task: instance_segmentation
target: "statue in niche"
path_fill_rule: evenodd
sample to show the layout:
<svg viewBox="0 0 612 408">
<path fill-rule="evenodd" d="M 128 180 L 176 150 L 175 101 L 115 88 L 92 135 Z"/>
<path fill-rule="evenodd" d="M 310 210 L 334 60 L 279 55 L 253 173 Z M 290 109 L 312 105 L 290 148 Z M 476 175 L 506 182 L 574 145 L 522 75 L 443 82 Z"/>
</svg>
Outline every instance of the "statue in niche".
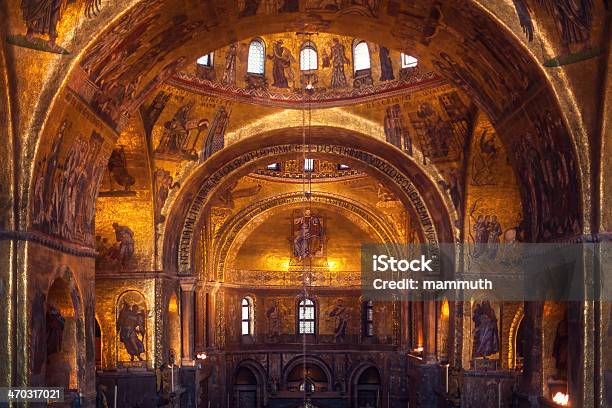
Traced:
<svg viewBox="0 0 612 408">
<path fill-rule="evenodd" d="M 208 127 L 209 123 L 207 119 L 189 119 L 194 105 L 192 101 L 179 108 L 171 120 L 166 122 L 164 125 L 163 133 L 155 153 L 169 159 L 177 159 L 196 160 L 198 156 L 195 150 L 195 147 L 202 131 Z M 197 130 L 197 133 L 190 147 L 188 144 L 193 130 Z"/>
<path fill-rule="evenodd" d="M 495 184 L 495 178 L 493 172 L 497 158 L 497 150 L 495 140 L 495 133 L 491 132 L 489 133 L 488 129 L 484 129 L 478 138 L 478 144 L 473 164 L 472 180 L 472 184 L 479 186 Z"/>
<path fill-rule="evenodd" d="M 232 43 L 229 47 L 228 52 L 226 56 L 225 67 L 222 79 L 222 83 L 228 85 L 235 85 L 236 81 L 236 65 L 237 47 L 236 43 Z"/>
<path fill-rule="evenodd" d="M 266 312 L 266 316 L 268 320 L 268 338 L 272 341 L 277 342 L 280 340 L 281 328 L 281 312 L 277 299 L 273 299 L 271 305 Z"/>
<path fill-rule="evenodd" d="M 291 63 L 296 61 L 288 48 L 284 47 L 282 39 L 274 42 L 272 49 L 273 54 L 266 57 L 273 61 L 273 68 L 272 72 L 273 76 L 273 86 L 280 88 L 288 88 L 288 82 L 290 79 L 295 88 L 295 81 L 292 69 L 291 68 Z"/>
<path fill-rule="evenodd" d="M 140 309 L 138 305 L 134 303 L 131 307 L 128 303 L 124 301 L 117 321 L 117 329 L 119 333 L 119 340 L 123 343 L 126 350 L 129 355 L 132 362 L 136 359 L 143 361 L 145 360 L 140 356 L 145 352 L 144 341 L 146 332 L 145 331 L 145 311 Z"/>
<path fill-rule="evenodd" d="M 318 256 L 322 255 L 323 246 L 325 235 L 323 224 L 320 217 L 311 213 L 310 209 L 306 209 L 303 216 L 294 218 L 293 256 L 300 259 Z"/>
<path fill-rule="evenodd" d="M 345 65 L 349 64 L 349 61 L 345 53 L 345 49 L 344 45 L 340 42 L 338 38 L 334 38 L 333 41 L 330 52 L 331 57 L 332 65 L 331 88 L 344 88 L 348 86 L 345 75 L 344 68 Z"/>
<path fill-rule="evenodd" d="M 117 222 L 112 224 L 117 242 L 111 250 L 111 257 L 118 261 L 121 266 L 126 266 L 133 256 L 134 252 L 134 233 L 129 227 L 120 225 Z"/>
<path fill-rule="evenodd" d="M 113 149 L 107 166 L 109 173 L 109 187 L 111 191 L 115 190 L 113 181 L 121 187 L 122 185 L 124 193 L 130 191 L 130 187 L 134 185 L 135 181 L 134 177 L 130 175 L 127 169 L 127 161 L 124 146 L 120 146 L 117 148 Z"/>
<path fill-rule="evenodd" d="M 65 325 L 65 318 L 62 316 L 60 311 L 53 305 L 48 305 L 46 317 L 47 345 L 47 356 L 61 352 L 62 350 L 63 333 Z"/>
<path fill-rule="evenodd" d="M 328 313 L 329 317 L 335 320 L 334 331 L 334 339 L 335 343 L 341 343 L 345 341 L 346 335 L 346 331 L 350 317 L 350 308 L 344 305 L 344 299 L 337 299 L 335 304 Z"/>
<path fill-rule="evenodd" d="M 390 57 L 390 53 L 388 48 L 380 45 L 379 50 L 379 55 L 381 70 L 380 81 L 389 81 L 395 79 L 393 71 L 393 65 Z"/>
<path fill-rule="evenodd" d="M 169 171 L 162 168 L 157 168 L 154 174 L 156 190 L 155 205 L 155 220 L 157 224 L 165 221 L 165 216 L 161 214 L 163 208 L 168 197 L 170 191 L 181 186 L 179 183 L 174 181 Z"/>
<path fill-rule="evenodd" d="M 481 303 L 476 305 L 472 319 L 475 323 L 474 340 L 474 357 L 487 357 L 498 352 L 499 352 L 499 339 L 497 319 L 495 312 L 491 306 L 489 301 L 484 301 Z"/>
<path fill-rule="evenodd" d="M 567 378 L 568 356 L 568 324 L 567 313 L 566 311 L 562 319 L 557 326 L 554 340 L 552 356 L 555 358 L 555 367 L 557 371 L 556 375 L 558 379 L 563 380 Z"/>
</svg>

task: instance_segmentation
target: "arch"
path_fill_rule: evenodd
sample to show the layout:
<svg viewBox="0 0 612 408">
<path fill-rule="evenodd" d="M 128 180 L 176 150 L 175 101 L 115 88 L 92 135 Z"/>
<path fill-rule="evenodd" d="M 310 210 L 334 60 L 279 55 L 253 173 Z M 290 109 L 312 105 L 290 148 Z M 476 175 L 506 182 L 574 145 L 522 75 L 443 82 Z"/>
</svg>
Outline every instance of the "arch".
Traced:
<svg viewBox="0 0 612 408">
<path fill-rule="evenodd" d="M 293 358 L 283 369 L 282 382 L 284 386 L 291 390 L 299 392 L 299 385 L 304 379 L 304 367 L 306 367 L 306 373 L 308 376 L 308 367 L 317 368 L 317 375 L 322 375 L 314 379 L 315 385 L 319 387 L 316 391 L 321 391 L 320 387 L 323 386 L 329 391 L 333 390 L 333 379 L 332 372 L 328 365 L 322 360 L 320 358 L 313 356 L 304 355 Z"/>
<path fill-rule="evenodd" d="M 519 329 L 523 322 L 524 318 L 524 306 L 522 303 L 516 312 L 510 325 L 509 333 L 508 346 L 508 368 L 513 369 L 517 369 L 517 345 Z"/>
<path fill-rule="evenodd" d="M 144 295 L 140 292 L 136 290 L 127 290 L 120 294 L 117 299 L 116 306 L 116 313 L 117 335 L 115 343 L 116 361 L 118 367 L 141 367 L 145 368 L 149 359 L 148 340 L 149 335 L 148 331 L 147 322 L 148 309 Z"/>
<path fill-rule="evenodd" d="M 356 74 L 362 71 L 371 69 L 371 61 L 369 49 L 367 42 L 362 40 L 355 40 L 353 43 L 353 49 L 352 47 L 353 55 L 353 72 Z"/>
<path fill-rule="evenodd" d="M 250 359 L 240 361 L 236 367 L 232 376 L 233 396 L 237 406 L 248 408 L 258 408 L 264 406 L 266 397 L 264 391 L 264 385 L 267 384 L 267 375 L 261 364 L 254 360 Z"/>
<path fill-rule="evenodd" d="M 180 308 L 176 292 L 172 291 L 169 297 L 167 305 L 167 323 L 168 327 L 167 334 L 168 356 L 173 353 L 174 353 L 176 361 L 180 361 L 182 349 L 181 344 L 181 331 Z"/>
<path fill-rule="evenodd" d="M 163 256 L 165 269 L 183 274 L 193 274 L 192 262 L 194 243 L 194 233 L 199 226 L 202 212 L 216 191 L 220 191 L 227 180 L 235 179 L 259 166 L 285 159 L 303 151 L 300 127 L 265 133 L 257 137 L 235 143 L 229 148 L 222 150 L 195 169 L 180 191 L 171 209 L 165 229 Z M 450 204 L 446 203 L 437 185 L 424 174 L 420 166 L 409 156 L 400 153 L 398 149 L 381 141 L 375 141 L 363 135 L 337 128 L 317 127 L 311 129 L 311 149 L 313 157 L 340 159 L 346 164 L 363 171 L 384 182 L 411 213 L 412 217 L 419 221 L 425 243 L 430 244 L 434 251 L 439 242 L 454 242 L 453 229 L 450 214 Z M 351 148 L 340 144 L 330 144 L 328 135 L 333 132 L 335 141 L 350 140 Z M 181 231 L 180 236 L 176 237 L 175 233 L 170 231 Z"/>
<path fill-rule="evenodd" d="M 302 44 L 300 51 L 300 70 L 303 71 L 318 70 L 318 55 L 316 46 L 312 41 L 307 41 Z"/>
<path fill-rule="evenodd" d="M 49 287 L 45 308 L 45 319 L 46 343 L 43 385 L 50 387 L 62 387 L 68 390 L 78 390 L 81 384 L 82 376 L 82 355 L 84 334 L 83 329 L 83 318 L 81 314 L 81 298 L 77 287 L 73 280 L 73 274 L 67 267 L 63 276 L 59 276 L 54 279 Z"/>
<path fill-rule="evenodd" d="M 450 343 L 449 345 L 450 337 L 450 305 L 447 298 L 443 298 L 439 304 L 438 317 L 437 321 L 438 325 L 437 336 L 436 334 L 437 343 L 436 347 L 437 351 L 438 359 L 443 362 L 448 361 L 450 353 L 449 351 Z"/>
<path fill-rule="evenodd" d="M 377 407 L 381 406 L 382 400 L 382 377 L 377 366 L 371 362 L 363 362 L 354 369 L 350 375 L 349 390 L 351 397 L 354 402 L 354 406 L 367 406 L 368 402 L 373 407 Z"/>
<path fill-rule="evenodd" d="M 250 74 L 263 75 L 265 72 L 265 45 L 264 41 L 260 38 L 256 38 L 250 41 L 248 52 L 247 63 L 247 73 Z"/>
<path fill-rule="evenodd" d="M 227 263 L 227 259 L 233 255 L 232 250 L 236 237 L 243 231 L 256 219 L 260 217 L 269 217 L 278 206 L 301 206 L 306 199 L 300 192 L 293 192 L 284 194 L 253 203 L 242 210 L 224 224 L 217 233 L 215 239 L 219 244 L 212 255 L 213 263 L 216 267 L 216 279 L 220 281 L 225 280 L 225 270 Z M 311 202 L 324 204 L 333 206 L 339 210 L 347 208 L 358 216 L 378 234 L 381 242 L 389 246 L 391 251 L 397 250 L 395 243 L 399 241 L 393 234 L 393 227 L 379 217 L 371 210 L 353 200 L 334 194 L 319 192 L 313 192 L 310 198 Z"/>
<path fill-rule="evenodd" d="M 544 70 L 501 20 L 495 19 L 488 7 L 474 0 L 458 9 L 451 5 L 423 6 L 424 16 L 430 16 L 433 27 L 422 27 L 428 34 L 425 40 L 417 42 L 409 32 L 393 29 L 397 12 L 373 20 L 360 13 L 341 14 L 326 13 L 325 31 L 360 36 L 360 27 L 371 26 L 368 39 L 395 49 L 406 49 L 408 44 L 422 60 L 431 60 L 444 76 L 475 99 L 480 107 L 490 113 L 509 151 L 519 143 L 527 152 L 535 146 L 539 154 L 544 154 L 543 140 L 523 131 L 520 137 L 513 137 L 518 133 L 511 127 L 517 123 L 528 123 L 534 132 L 547 127 L 541 125 L 542 118 L 529 117 L 529 110 L 512 105 L 528 92 L 532 97 L 529 102 L 540 106 L 549 105 L 554 113 L 563 119 L 552 139 L 555 150 L 571 152 L 564 159 L 571 170 L 562 185 L 551 186 L 547 190 L 556 192 L 568 206 L 567 219 L 545 219 L 548 206 L 540 201 L 534 210 L 526 207 L 524 211 L 531 240 L 555 238 L 558 230 L 568 229 L 567 234 L 575 234 L 589 219 L 589 207 L 581 207 L 591 185 L 587 182 L 589 173 L 587 149 L 576 150 L 577 141 L 589 145 L 582 119 L 573 108 L 565 116 L 559 111 L 559 98 L 568 107 L 578 106 L 572 92 L 563 92 L 563 79 L 555 79 Z M 223 29 L 232 30 L 232 38 L 244 38 L 264 32 L 281 32 L 300 20 L 301 28 L 305 23 L 322 24 L 313 16 L 302 15 L 300 12 L 263 16 L 264 28 L 240 20 L 221 29 L 221 34 L 202 39 L 200 35 L 209 28 L 202 21 L 211 21 L 207 10 L 195 10 L 193 18 L 202 17 L 187 30 L 189 36 L 169 50 L 167 57 L 161 61 L 134 69 L 134 74 L 148 74 L 154 78 L 145 89 L 153 89 L 186 59 L 185 54 L 193 54 L 196 43 L 198 49 L 217 49 L 227 42 Z M 97 39 L 87 46 L 86 40 L 80 38 L 74 44 L 86 50 L 81 59 L 81 67 L 73 63 L 75 77 L 90 74 L 92 65 L 103 48 L 102 40 L 119 25 L 129 20 L 132 13 L 143 12 L 143 4 L 138 4 L 127 11 L 110 26 L 107 32 L 86 36 Z M 476 74 L 467 76 L 458 71 L 458 56 L 447 52 L 451 48 L 462 49 L 459 38 L 469 38 L 471 45 L 483 53 L 473 65 Z M 60 71 L 69 67 L 68 63 L 61 62 L 48 77 L 53 84 L 48 84 L 42 103 L 60 99 L 54 96 L 55 84 L 65 84 L 72 81 L 62 81 Z M 537 196 L 541 193 L 524 177 L 523 200 L 526 204 L 529 198 L 554 203 L 560 197 Z M 53 111 L 39 106 L 30 129 L 46 129 L 45 121 L 53 115 Z M 528 163 L 522 154 L 517 154 L 516 161 L 521 174 L 528 174 L 531 166 L 537 166 L 538 159 Z M 507 83 L 496 77 L 486 76 L 492 65 L 506 67 Z M 509 98 L 491 99 L 491 89 L 480 76 L 485 76 Z M 133 112 L 143 99 L 129 101 L 121 107 L 123 112 Z M 456 18 L 444 20 L 444 29 L 438 29 L 443 14 L 449 13 Z M 553 238 L 546 235 L 539 224 L 550 223 L 545 229 L 552 231 Z M 475 26 L 484 33 L 476 36 L 468 30 Z M 570 117 L 577 126 L 566 126 Z M 575 195 L 582 193 L 582 200 L 574 200 Z M 552 91 L 551 85 L 557 86 L 557 93 Z M 572 132 L 575 138 L 568 137 L 568 130 Z M 494 107 L 487 111 L 488 102 Z M 136 54 L 146 52 L 145 47 Z M 176 63 L 166 63 L 176 58 Z"/>
</svg>

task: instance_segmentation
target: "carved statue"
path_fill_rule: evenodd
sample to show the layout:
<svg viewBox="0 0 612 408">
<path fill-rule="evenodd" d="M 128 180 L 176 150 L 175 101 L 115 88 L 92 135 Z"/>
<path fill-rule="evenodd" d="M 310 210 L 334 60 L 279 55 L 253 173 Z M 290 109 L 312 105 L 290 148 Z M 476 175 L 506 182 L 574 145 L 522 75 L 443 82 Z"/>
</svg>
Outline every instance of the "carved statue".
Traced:
<svg viewBox="0 0 612 408">
<path fill-rule="evenodd" d="M 145 336 L 145 313 L 139 309 L 138 305 L 134 304 L 131 309 L 127 302 L 124 302 L 117 321 L 117 329 L 119 333 L 119 339 L 124 345 L 126 350 L 130 356 L 130 360 L 133 362 L 136 357 L 140 361 L 145 361 L 140 355 L 145 352 L 144 342 Z"/>
<path fill-rule="evenodd" d="M 113 252 L 113 258 L 117 260 L 122 265 L 120 266 L 124 266 L 132 259 L 134 252 L 134 233 L 130 228 L 126 226 L 122 226 L 117 223 L 113 223 L 113 228 L 115 231 L 115 235 L 118 246 Z"/>
<path fill-rule="evenodd" d="M 343 44 L 341 44 L 338 38 L 334 38 L 330 53 L 332 62 L 332 67 L 331 88 L 343 88 L 348 86 L 345 75 L 344 68 L 345 65 L 349 64 L 349 61 L 345 54 L 345 48 Z"/>
<path fill-rule="evenodd" d="M 48 305 L 46 317 L 47 345 L 47 356 L 57 353 L 62 351 L 63 331 L 65 326 L 65 319 L 54 305 Z"/>
<path fill-rule="evenodd" d="M 483 301 L 482 303 L 477 305 L 473 314 L 473 320 L 475 324 L 474 341 L 474 357 L 487 357 L 495 353 L 499 352 L 499 338 L 497 320 L 495 312 L 488 301 Z"/>
</svg>

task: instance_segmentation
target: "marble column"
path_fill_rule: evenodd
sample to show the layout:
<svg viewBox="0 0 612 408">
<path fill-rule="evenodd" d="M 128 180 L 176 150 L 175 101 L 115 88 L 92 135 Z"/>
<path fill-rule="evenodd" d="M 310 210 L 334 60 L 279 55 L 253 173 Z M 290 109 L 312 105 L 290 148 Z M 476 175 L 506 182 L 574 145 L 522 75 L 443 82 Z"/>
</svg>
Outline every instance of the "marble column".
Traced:
<svg viewBox="0 0 612 408">
<path fill-rule="evenodd" d="M 195 294 L 195 280 L 190 279 L 188 280 L 181 280 L 180 284 L 181 288 L 181 323 L 182 345 L 182 361 L 183 365 L 192 365 L 195 360 L 194 340 L 195 330 L 195 318 L 194 314 Z"/>
<path fill-rule="evenodd" d="M 432 300 L 427 300 L 423 301 L 424 327 L 423 357 L 426 364 L 432 364 L 437 362 L 436 354 L 436 302 Z"/>
</svg>

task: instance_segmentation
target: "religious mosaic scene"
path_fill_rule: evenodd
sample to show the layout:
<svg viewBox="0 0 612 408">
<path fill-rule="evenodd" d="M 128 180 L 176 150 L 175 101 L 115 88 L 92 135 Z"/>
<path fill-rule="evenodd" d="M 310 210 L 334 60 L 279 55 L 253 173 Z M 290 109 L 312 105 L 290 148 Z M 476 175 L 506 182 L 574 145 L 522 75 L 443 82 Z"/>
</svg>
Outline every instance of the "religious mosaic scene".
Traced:
<svg viewBox="0 0 612 408">
<path fill-rule="evenodd" d="M 612 1 L 598 0 L 7 0 L 0 2 L 0 318 L 0 407 L 184 408 L 612 408 Z M 557 254 L 533 263 L 539 250 Z"/>
</svg>

